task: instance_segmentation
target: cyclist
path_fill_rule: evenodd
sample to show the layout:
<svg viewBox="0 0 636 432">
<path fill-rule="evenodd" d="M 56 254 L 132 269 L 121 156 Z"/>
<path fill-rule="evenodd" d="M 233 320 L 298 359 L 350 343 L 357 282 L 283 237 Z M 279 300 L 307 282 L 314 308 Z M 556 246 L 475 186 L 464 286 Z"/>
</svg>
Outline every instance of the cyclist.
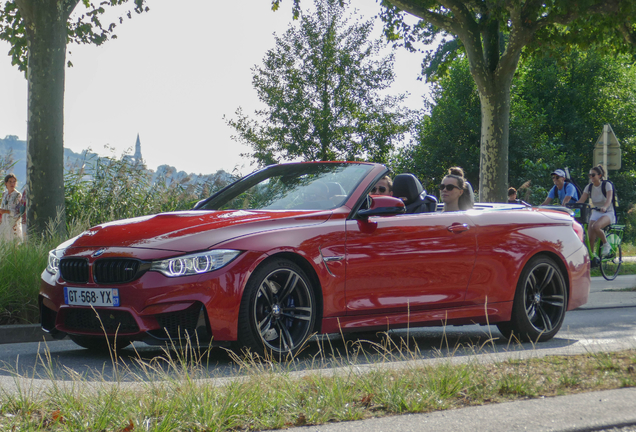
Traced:
<svg viewBox="0 0 636 432">
<path fill-rule="evenodd" d="M 589 174 L 590 183 L 584 189 L 581 198 L 576 202 L 581 203 L 585 202 L 591 197 L 593 207 L 599 207 L 601 210 L 593 210 L 590 217 L 588 228 L 590 244 L 593 249 L 597 238 L 600 238 L 602 243 L 601 253 L 602 257 L 610 253 L 611 248 L 607 241 L 603 228 L 616 223 L 616 217 L 613 205 L 613 195 L 614 193 L 611 182 L 603 180 L 605 173 L 603 168 L 600 164 L 590 169 Z M 603 194 L 603 188 L 605 188 L 605 194 Z"/>
<path fill-rule="evenodd" d="M 541 205 L 549 205 L 556 196 L 557 195 L 562 206 L 565 206 L 570 200 L 574 201 L 578 200 L 578 193 L 575 186 L 571 183 L 565 181 L 566 175 L 564 170 L 560 169 L 556 169 L 551 175 L 555 186 L 550 191 L 547 198 L 545 200 Z"/>
</svg>

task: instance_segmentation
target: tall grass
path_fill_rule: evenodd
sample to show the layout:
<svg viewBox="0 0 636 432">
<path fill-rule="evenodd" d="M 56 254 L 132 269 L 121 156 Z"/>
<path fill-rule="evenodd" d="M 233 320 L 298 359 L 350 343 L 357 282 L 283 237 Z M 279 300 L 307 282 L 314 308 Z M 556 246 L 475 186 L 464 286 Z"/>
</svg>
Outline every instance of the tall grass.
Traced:
<svg viewBox="0 0 636 432">
<path fill-rule="evenodd" d="M 79 234 L 91 226 L 115 220 L 163 212 L 192 208 L 195 203 L 226 185 L 221 181 L 194 184 L 186 177 L 178 181 L 171 178 L 163 177 L 152 180 L 152 172 L 123 155 L 119 158 L 89 156 L 80 167 L 68 169 L 65 175 L 65 222 L 62 214 L 58 214 L 57 220 L 50 222 L 46 233 L 41 236 L 27 235 L 27 240 L 21 244 L 0 242 L 0 325 L 38 322 L 38 309 L 37 302 L 41 273 L 46 268 L 48 252 L 62 242 Z M 55 225 L 65 223 L 68 237 L 60 239 Z M 10 157 L 0 159 L 0 165 L 9 167 L 12 161 Z"/>
<path fill-rule="evenodd" d="M 133 377 L 132 381 L 109 381 L 105 377 L 76 374 L 65 381 L 58 381 L 51 356 L 46 354 L 40 360 L 45 370 L 45 383 L 23 377 L 5 368 L 5 372 L 14 376 L 14 387 L 0 387 L 0 430 L 84 430 L 213 431 L 266 430 L 407 413 L 418 413 L 513 400 L 634 386 L 636 381 L 633 371 L 636 360 L 636 350 L 618 352 L 508 360 L 500 363 L 485 363 L 474 361 L 453 362 L 449 359 L 433 362 L 405 362 L 391 366 L 378 364 L 364 372 L 341 356 L 339 369 L 296 372 L 286 363 L 272 363 L 252 357 L 235 358 L 241 372 L 240 376 L 219 379 L 205 364 L 205 355 L 188 345 L 184 351 L 166 349 L 161 357 L 148 361 L 138 358 L 140 366 L 134 371 L 113 359 L 114 367 L 121 369 L 119 376 Z M 397 360 L 385 352 L 388 362 Z"/>
<path fill-rule="evenodd" d="M 213 183 L 191 184 L 189 176 L 178 180 L 162 176 L 153 181 L 153 174 L 141 164 L 130 160 L 124 155 L 118 159 L 114 157 L 98 157 L 94 155 L 85 160 L 81 167 L 68 169 L 65 176 L 65 197 L 66 215 L 70 220 L 87 218 L 90 226 L 110 221 L 169 211 L 189 209 L 198 201 L 209 196 L 208 194 L 226 185 Z"/>
<path fill-rule="evenodd" d="M 33 243 L 28 246 L 11 242 L 7 243 L 0 241 L 0 324 L 12 324 L 37 322 L 38 316 L 37 297 L 40 284 L 40 275 L 46 265 L 48 246 L 42 242 Z"/>
<path fill-rule="evenodd" d="M 35 323 L 39 321 L 39 314 L 37 302 L 40 285 L 40 276 L 47 266 L 48 252 L 66 239 L 57 236 L 55 225 L 61 221 L 59 220 L 49 222 L 46 235 L 40 237 L 27 235 L 27 241 L 21 243 L 0 241 L 0 325 Z M 87 219 L 71 221 L 67 226 L 70 237 L 75 236 L 88 228 Z"/>
</svg>

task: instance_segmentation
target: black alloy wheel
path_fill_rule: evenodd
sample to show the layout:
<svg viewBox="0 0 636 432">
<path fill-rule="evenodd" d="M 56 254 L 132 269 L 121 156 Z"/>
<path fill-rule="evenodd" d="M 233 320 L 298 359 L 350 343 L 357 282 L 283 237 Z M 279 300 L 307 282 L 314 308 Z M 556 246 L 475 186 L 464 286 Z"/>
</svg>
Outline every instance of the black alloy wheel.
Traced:
<svg viewBox="0 0 636 432">
<path fill-rule="evenodd" d="M 309 279 L 300 267 L 287 259 L 275 259 L 267 262 L 254 273 L 247 284 L 241 305 L 239 324 L 239 342 L 259 354 L 272 353 L 278 358 L 284 355 L 294 355 L 301 349 L 312 334 L 316 320 L 316 302 L 313 288 Z"/>
<path fill-rule="evenodd" d="M 567 308 L 567 287 L 561 270 L 552 259 L 545 256 L 536 256 L 529 261 L 522 272 L 517 285 L 513 306 L 511 321 L 497 324 L 499 330 L 508 340 L 513 336 L 521 341 L 540 342 L 552 339 L 562 326 Z"/>
</svg>

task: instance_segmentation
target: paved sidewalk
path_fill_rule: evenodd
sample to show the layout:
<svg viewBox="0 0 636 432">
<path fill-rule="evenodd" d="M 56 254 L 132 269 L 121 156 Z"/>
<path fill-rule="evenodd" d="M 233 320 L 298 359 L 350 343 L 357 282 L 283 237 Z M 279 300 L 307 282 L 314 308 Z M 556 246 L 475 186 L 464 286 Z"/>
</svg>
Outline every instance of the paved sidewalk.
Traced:
<svg viewBox="0 0 636 432">
<path fill-rule="evenodd" d="M 619 276 L 613 281 L 607 281 L 601 277 L 596 277 L 592 278 L 592 284 L 589 297 L 587 303 L 579 308 L 580 309 L 617 308 L 620 307 L 636 307 L 636 291 L 625 291 L 623 290 L 636 287 L 636 275 L 625 275 Z"/>
<path fill-rule="evenodd" d="M 407 432 L 416 431 L 457 432 L 493 432 L 526 431 L 540 432 L 545 431 L 598 431 L 627 426 L 634 426 L 625 430 L 636 431 L 636 388 L 623 389 L 520 401 L 471 407 L 423 414 L 412 414 L 357 421 L 336 423 L 318 426 L 301 427 L 286 429 L 286 432 Z"/>
</svg>

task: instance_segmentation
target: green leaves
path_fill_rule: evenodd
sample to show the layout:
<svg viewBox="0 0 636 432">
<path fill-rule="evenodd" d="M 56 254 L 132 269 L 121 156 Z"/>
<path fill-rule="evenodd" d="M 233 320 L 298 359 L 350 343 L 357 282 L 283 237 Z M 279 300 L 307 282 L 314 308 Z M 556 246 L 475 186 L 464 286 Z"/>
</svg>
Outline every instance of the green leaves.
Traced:
<svg viewBox="0 0 636 432">
<path fill-rule="evenodd" d="M 26 66 L 27 44 L 24 23 L 16 4 L 12 1 L 6 1 L 3 6 L 0 2 L 0 39 L 8 42 L 11 47 L 8 53 L 11 57 L 12 65 L 16 65 L 20 71 L 26 72 Z"/>
<path fill-rule="evenodd" d="M 103 1 L 96 5 L 87 0 L 82 0 L 82 7 L 87 9 L 72 20 L 69 20 L 67 26 L 69 42 L 100 45 L 112 38 L 116 37 L 114 33 L 116 23 L 103 24 L 99 18 L 106 12 L 108 7 L 116 7 L 124 5 L 129 0 L 113 0 Z M 12 64 L 17 66 L 19 70 L 26 72 L 27 68 L 27 36 L 25 28 L 25 19 L 20 12 L 15 0 L 5 0 L 4 4 L 0 3 L 0 39 L 8 42 L 11 46 L 8 53 L 12 59 Z M 144 0 L 134 0 L 134 10 L 137 14 L 149 11 Z M 69 8 L 69 16 L 78 1 L 54 0 L 47 0 L 59 2 L 60 8 Z M 128 18 L 132 17 L 131 10 L 123 12 Z M 122 15 L 116 21 L 121 24 L 124 20 Z M 25 1 L 25 4 L 30 5 L 32 1 Z"/>
<path fill-rule="evenodd" d="M 587 182 L 587 173 L 592 165 L 592 149 L 605 123 L 610 123 L 618 136 L 623 154 L 621 171 L 610 171 L 610 176 L 617 186 L 623 203 L 618 211 L 626 213 L 630 209 L 627 203 L 636 202 L 636 192 L 632 186 L 636 175 L 636 160 L 635 154 L 636 131 L 636 71 L 629 56 L 603 55 L 593 51 L 563 50 L 556 56 L 547 55 L 530 59 L 519 67 L 512 84 L 509 148 L 509 186 L 519 187 L 530 181 L 530 189 L 525 188 L 519 197 L 533 204 L 541 203 L 552 185 L 549 174 L 557 167 L 569 167 L 572 175 L 581 186 Z M 465 58 L 461 58 L 451 65 L 446 76 L 441 76 L 433 88 L 432 100 L 426 107 L 430 112 L 418 126 L 417 141 L 397 155 L 392 165 L 396 172 L 410 171 L 418 175 L 429 189 L 437 184 L 449 166 L 458 165 L 463 167 L 470 182 L 476 187 L 479 171 L 480 108 L 479 97 Z M 636 236 L 636 227 L 632 227 L 629 235 Z"/>
</svg>

